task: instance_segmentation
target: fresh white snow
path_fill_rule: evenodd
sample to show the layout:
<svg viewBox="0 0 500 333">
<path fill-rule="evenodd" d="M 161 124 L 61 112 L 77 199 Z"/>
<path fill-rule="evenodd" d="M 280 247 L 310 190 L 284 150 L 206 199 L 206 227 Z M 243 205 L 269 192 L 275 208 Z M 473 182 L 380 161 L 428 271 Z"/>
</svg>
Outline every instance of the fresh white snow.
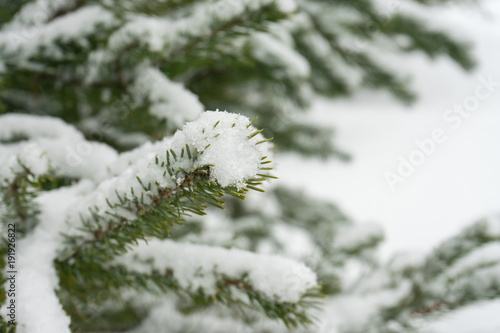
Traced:
<svg viewBox="0 0 500 333">
<path fill-rule="evenodd" d="M 86 219 L 92 216 L 89 207 L 95 212 L 101 214 L 107 211 L 113 211 L 118 215 L 127 218 L 134 218 L 133 213 L 121 207 L 113 207 L 120 204 L 122 198 L 144 197 L 144 203 L 152 202 L 151 196 L 155 194 L 158 188 L 175 188 L 184 178 L 184 172 L 190 172 L 205 165 L 210 165 L 210 178 L 224 187 L 230 186 L 243 187 L 244 181 L 256 177 L 260 170 L 261 158 L 268 155 L 268 143 L 258 144 L 263 138 L 261 133 L 249 138 L 256 131 L 247 117 L 222 111 L 206 111 L 196 120 L 187 124 L 171 138 L 166 138 L 154 144 L 147 144 L 118 158 L 122 172 L 99 183 L 94 191 L 83 198 L 76 205 L 69 217 L 70 223 L 77 225 L 82 218 Z M 198 158 L 189 158 L 186 145 L 190 147 L 191 155 L 198 151 Z M 169 174 L 165 165 L 169 163 L 173 174 Z"/>
<path fill-rule="evenodd" d="M 155 68 L 139 66 L 136 70 L 136 76 L 135 81 L 131 88 L 132 95 L 138 104 L 143 103 L 145 99 L 150 103 L 149 112 L 154 116 L 160 119 L 167 119 L 169 127 L 174 128 L 179 128 L 187 121 L 192 121 L 204 111 L 204 107 L 199 101 L 197 96 L 185 88 L 179 83 L 170 80 L 159 70 Z"/>
<path fill-rule="evenodd" d="M 161 272 L 171 268 L 174 277 L 183 288 L 194 291 L 201 287 L 206 294 L 216 294 L 216 282 L 224 276 L 230 279 L 238 279 L 247 274 L 248 283 L 255 291 L 260 292 L 270 299 L 282 302 L 298 302 L 303 294 L 310 289 L 317 286 L 315 273 L 301 262 L 273 255 L 264 255 L 236 249 L 230 249 L 185 243 L 180 243 L 169 240 L 162 240 L 154 239 L 147 242 L 141 241 L 137 247 L 116 260 L 130 268 L 140 272 L 148 273 L 155 269 Z"/>
<path fill-rule="evenodd" d="M 8 142 L 0 145 L 0 156 L 5 163 L 0 164 L 0 174 L 7 178 L 11 178 L 14 171 L 20 171 L 21 165 L 19 165 L 18 160 L 26 166 L 37 176 L 52 170 L 57 175 L 76 179 L 85 178 L 100 180 L 107 176 L 107 166 L 117 158 L 117 151 L 103 143 L 87 141 L 82 134 L 71 125 L 66 124 L 58 118 L 47 116 L 39 116 L 15 113 L 17 114 L 6 114 L 0 116 L 0 140 Z"/>
<path fill-rule="evenodd" d="M 256 59 L 270 67 L 277 79 L 282 79 L 286 78 L 295 79 L 307 79 L 310 75 L 310 67 L 308 61 L 288 45 L 266 33 L 255 33 L 252 35 L 251 42 L 253 55 Z"/>
<path fill-rule="evenodd" d="M 75 185 L 43 193 L 36 199 L 41 208 L 40 222 L 32 232 L 24 238 L 17 241 L 16 245 L 16 262 L 18 273 L 16 279 L 17 331 L 21 333 L 69 333 L 70 319 L 63 309 L 55 292 L 59 282 L 53 263 L 59 250 L 61 250 L 63 242 L 61 234 L 69 229 L 65 218 L 67 213 L 73 206 L 78 199 L 78 195 L 91 189 L 92 183 L 88 181 L 83 181 Z M 6 304 L 1 309 L 4 319 L 6 314 Z"/>
<path fill-rule="evenodd" d="M 101 29 L 113 26 L 116 22 L 111 12 L 107 11 L 101 6 L 87 6 L 47 23 L 46 22 L 50 16 L 44 10 L 35 3 L 31 6 L 34 12 L 31 17 L 35 19 L 33 26 L 27 28 L 17 21 L 5 26 L 0 32 L 0 46 L 4 47 L 7 52 L 16 52 L 16 56 L 22 59 L 27 59 L 39 51 L 45 46 L 50 46 L 43 49 L 43 52 L 49 52 L 52 57 L 57 58 L 63 56 L 64 51 L 54 46 L 56 41 L 66 42 L 73 41 L 83 47 L 87 47 L 87 41 L 83 36 L 90 34 L 96 29 Z M 21 13 L 24 16 L 29 17 L 29 14 Z"/>
</svg>

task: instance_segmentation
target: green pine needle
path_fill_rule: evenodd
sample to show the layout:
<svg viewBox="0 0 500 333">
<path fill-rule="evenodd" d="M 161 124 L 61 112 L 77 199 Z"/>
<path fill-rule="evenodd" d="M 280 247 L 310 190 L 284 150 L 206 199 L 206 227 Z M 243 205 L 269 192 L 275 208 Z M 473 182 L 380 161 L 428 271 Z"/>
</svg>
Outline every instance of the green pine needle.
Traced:
<svg viewBox="0 0 500 333">
<path fill-rule="evenodd" d="M 252 127 L 252 125 L 258 118 L 258 116 L 256 116 L 249 124 L 248 126 L 247 124 L 247 128 L 249 128 L 251 125 Z"/>
</svg>

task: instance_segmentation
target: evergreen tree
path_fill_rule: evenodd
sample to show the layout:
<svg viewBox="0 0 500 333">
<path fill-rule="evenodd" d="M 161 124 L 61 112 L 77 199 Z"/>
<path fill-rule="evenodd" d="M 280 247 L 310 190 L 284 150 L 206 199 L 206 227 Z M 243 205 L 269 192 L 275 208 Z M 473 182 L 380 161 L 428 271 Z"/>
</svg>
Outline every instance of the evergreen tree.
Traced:
<svg viewBox="0 0 500 333">
<path fill-rule="evenodd" d="M 437 30 L 428 29 L 419 19 L 391 8 L 386 10 L 370 0 L 270 0 L 172 1 L 54 0 L 0 1 L 0 120 L 2 264 L 5 278 L 1 329 L 15 331 L 9 323 L 9 271 L 19 268 L 16 283 L 18 332 L 93 332 L 97 331 L 166 332 L 280 332 L 295 327 L 305 332 L 406 332 L 417 327 L 413 319 L 467 304 L 481 298 L 499 296 L 498 260 L 472 261 L 498 242 L 498 221 L 480 222 L 440 247 L 423 261 L 394 260 L 386 267 L 378 262 L 374 251 L 384 235 L 376 225 L 357 225 L 332 204 L 309 198 L 274 181 L 271 154 L 292 150 L 307 157 L 349 157 L 332 143 L 332 130 L 303 123 L 297 119 L 316 96 L 347 96 L 363 88 L 387 90 L 406 103 L 414 98 L 404 79 L 377 62 L 373 51 L 402 53 L 421 51 L 430 57 L 447 56 L 467 70 L 474 65 L 465 46 Z M 353 305 L 364 304 L 365 320 L 341 323 L 331 318 Z M 439 5 L 448 1 L 413 1 L 420 6 Z M 489 283 L 477 288 L 474 281 L 487 275 Z M 346 278 L 355 266 L 360 278 Z M 15 228 L 15 252 L 12 247 L 12 224 Z"/>
</svg>

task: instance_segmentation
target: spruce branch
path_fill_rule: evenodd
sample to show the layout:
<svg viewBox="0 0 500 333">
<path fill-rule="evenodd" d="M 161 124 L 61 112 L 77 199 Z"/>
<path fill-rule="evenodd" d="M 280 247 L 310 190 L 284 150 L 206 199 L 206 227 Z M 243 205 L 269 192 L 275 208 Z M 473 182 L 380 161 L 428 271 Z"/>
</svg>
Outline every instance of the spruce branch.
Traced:
<svg viewBox="0 0 500 333">
<path fill-rule="evenodd" d="M 409 328 L 414 328 L 411 319 L 418 317 L 434 316 L 475 303 L 482 300 L 493 299 L 500 297 L 500 259 L 498 255 L 492 256 L 491 253 L 497 253 L 500 246 L 500 221 L 496 218 L 488 218 L 477 222 L 468 227 L 457 235 L 445 241 L 427 256 L 422 264 L 410 271 L 410 274 L 395 281 L 396 285 L 411 284 L 408 293 L 397 304 L 381 309 L 382 323 L 396 321 Z"/>
<path fill-rule="evenodd" d="M 134 183 L 126 193 L 115 190 L 115 199 L 106 198 L 101 204 L 101 209 L 91 203 L 87 212 L 83 211 L 74 214 L 78 215 L 82 222 L 81 233 L 67 236 L 68 247 L 58 260 L 69 263 L 77 260 L 88 261 L 100 263 L 108 261 L 115 256 L 124 252 L 139 239 L 154 237 L 165 238 L 174 225 L 184 223 L 185 217 L 191 214 L 203 215 L 208 204 L 221 208 L 224 203 L 219 199 L 226 193 L 241 199 L 249 189 L 260 190 L 257 186 L 269 178 L 267 174 L 259 171 L 270 169 L 260 164 L 267 162 L 262 157 L 258 143 L 263 136 L 248 137 L 254 130 L 246 126 L 250 123 L 248 118 L 221 112 L 206 112 L 204 119 L 217 118 L 216 126 L 222 119 L 224 123 L 206 130 L 199 127 L 203 119 L 192 123 L 192 129 L 177 133 L 179 140 L 172 144 L 178 149 L 166 148 L 164 154 L 156 155 L 151 161 L 140 161 L 134 172 L 143 173 L 148 180 L 142 178 L 136 174 L 132 179 L 128 171 L 112 180 L 118 187 L 125 180 Z M 240 140 L 240 144 L 247 145 L 247 161 L 227 161 L 228 166 L 204 163 L 216 159 L 218 164 L 227 163 L 217 155 L 233 154 L 238 159 L 241 153 L 231 148 L 232 143 L 226 140 Z M 193 141 L 197 136 L 200 146 L 190 147 L 189 140 L 184 135 L 190 136 Z M 253 167 L 246 165 L 234 169 L 234 163 L 255 163 Z M 89 196 L 90 201 L 100 195 L 97 188 L 96 193 Z M 250 177 L 241 176 L 241 172 L 247 172 Z M 151 172 L 155 175 L 158 179 L 151 178 Z"/>
<path fill-rule="evenodd" d="M 59 8 L 54 12 L 52 14 L 47 20 L 47 24 L 54 20 L 58 18 L 76 10 L 84 6 L 88 1 L 89 0 L 77 0 L 65 6 L 63 6 Z"/>
<path fill-rule="evenodd" d="M 189 214 L 205 215 L 204 211 L 208 204 L 221 208 L 223 203 L 218 199 L 226 193 L 241 197 L 246 192 L 245 188 L 241 190 L 235 187 L 224 189 L 210 180 L 210 167 L 204 167 L 187 173 L 175 188 L 157 188 L 157 194 L 150 197 L 151 202 L 148 204 L 144 203 L 143 197 L 123 198 L 121 204 L 109 206 L 112 208 L 121 207 L 136 215 L 137 219 L 129 220 L 122 216 L 109 212 L 105 215 L 92 214 L 96 222 L 104 221 L 104 228 L 100 226 L 96 228 L 92 222 L 88 221 L 84 223 L 88 232 L 92 234 L 93 238 L 78 241 L 78 237 L 69 237 L 68 242 L 75 244 L 80 243 L 80 245 L 73 248 L 68 256 L 64 260 L 79 258 L 83 260 L 90 259 L 97 262 L 107 261 L 115 255 L 126 251 L 130 245 L 135 243 L 137 239 L 145 239 L 149 237 L 168 237 L 169 229 L 176 225 L 182 225 Z M 166 170 L 173 174 L 168 165 Z M 148 191 L 152 188 L 148 186 Z"/>
<path fill-rule="evenodd" d="M 222 304 L 226 306 L 261 312 L 271 319 L 279 319 L 289 327 L 305 326 L 313 322 L 308 310 L 317 307 L 321 292 L 314 282 L 314 274 L 303 265 L 285 258 L 270 258 L 266 256 L 245 252 L 187 244 L 177 244 L 170 241 L 158 241 L 141 242 L 140 246 L 111 264 L 104 266 L 95 265 L 87 267 L 87 274 L 75 273 L 72 267 L 60 263 L 56 264 L 65 289 L 74 290 L 72 296 L 77 297 L 82 304 L 86 304 L 94 298 L 93 294 L 105 286 L 111 297 L 119 297 L 121 291 L 127 288 L 154 294 L 172 292 L 189 303 L 183 306 L 193 311 L 215 304 Z M 217 263 L 238 258 L 238 266 L 248 270 L 238 273 L 225 271 Z M 195 276 L 186 277 L 186 269 L 199 271 L 198 276 L 207 276 L 210 283 L 203 282 L 199 286 Z M 225 254 L 219 257 L 213 257 L 214 266 L 202 259 L 206 254 L 214 252 Z M 164 255 L 170 257 L 179 256 L 164 267 L 157 261 Z M 255 275 L 254 270 L 266 270 L 269 281 L 262 281 L 263 276 Z M 300 296 L 287 299 L 283 291 L 294 294 L 294 288 L 299 288 Z M 156 252 L 155 259 L 141 255 L 140 249 Z M 189 255 L 189 259 L 180 266 L 176 266 L 175 262 L 184 261 L 182 255 Z M 303 282 L 292 274 L 297 268 L 302 272 L 301 278 Z M 269 289 L 274 287 L 279 297 L 272 296 Z"/>
<path fill-rule="evenodd" d="M 38 175 L 32 172 L 27 165 L 25 165 L 21 159 L 17 157 L 18 170 L 14 170 L 10 176 L 5 178 L 0 181 L 0 194 L 1 200 L 5 207 L 3 210 L 6 214 L 2 218 L 3 223 L 16 223 L 16 229 L 20 234 L 24 234 L 35 227 L 38 220 L 39 208 L 35 200 L 41 190 L 52 188 L 56 180 L 53 175 L 49 173 Z M 2 238 L 6 236 L 2 235 Z"/>
<path fill-rule="evenodd" d="M 146 290 L 173 291 L 188 297 L 197 307 L 210 305 L 215 302 L 237 305 L 264 312 L 269 318 L 282 320 L 287 326 L 294 327 L 311 323 L 307 309 L 315 304 L 314 299 L 321 295 L 315 284 L 316 275 L 306 268 L 301 269 L 303 282 L 293 281 L 286 293 L 278 292 L 285 281 L 278 281 L 275 287 L 279 297 L 273 297 L 268 289 L 262 289 L 262 282 L 254 277 L 252 264 L 262 261 L 267 275 L 269 269 L 278 270 L 268 276 L 286 279 L 287 272 L 293 275 L 299 264 L 285 259 L 272 259 L 273 264 L 266 264 L 266 256 L 242 260 L 237 256 L 259 256 L 251 253 L 237 254 L 221 249 L 195 249 L 189 260 L 196 260 L 196 253 L 208 253 L 212 251 L 222 251 L 247 268 L 239 273 L 229 273 L 214 266 L 215 289 L 194 288 L 179 279 L 180 267 L 152 268 L 147 271 L 134 271 L 134 264 L 122 262 L 122 257 L 134 255 L 138 244 L 148 248 L 156 244 L 152 238 L 165 239 L 174 225 L 184 223 L 185 217 L 191 214 L 202 215 L 209 204 L 223 209 L 221 198 L 225 193 L 244 200 L 244 194 L 250 190 L 261 190 L 258 186 L 273 176 L 267 174 L 269 162 L 263 152 L 254 156 L 257 163 L 251 178 L 236 178 L 230 181 L 220 174 L 221 163 L 237 163 L 229 157 L 217 158 L 217 154 L 225 154 L 220 145 L 230 138 L 243 149 L 242 143 L 248 142 L 248 149 L 260 149 L 266 145 L 259 131 L 255 131 L 247 117 L 218 112 L 204 114 L 207 121 L 198 121 L 186 126 L 183 131 L 176 134 L 178 141 L 174 140 L 162 155 L 158 154 L 139 166 L 157 168 L 155 174 L 165 176 L 167 181 L 151 178 L 149 180 L 136 176 L 137 185 L 126 192 L 115 190 L 116 196 L 115 201 L 106 200 L 109 210 L 104 211 L 91 206 L 86 218 L 82 218 L 82 234 L 67 235 L 67 247 L 55 262 L 60 278 L 69 290 L 74 290 L 74 295 L 84 299 L 101 285 L 118 292 L 121 288 L 130 287 Z M 159 255 L 179 255 L 183 252 L 167 248 L 158 250 Z M 193 145 L 194 136 L 198 136 L 206 146 Z M 218 162 L 200 165 L 201 161 L 213 160 Z M 204 264 L 205 260 L 200 257 L 199 264 Z M 181 250 L 186 245 L 177 244 Z M 224 259 L 224 255 L 213 257 Z"/>
</svg>

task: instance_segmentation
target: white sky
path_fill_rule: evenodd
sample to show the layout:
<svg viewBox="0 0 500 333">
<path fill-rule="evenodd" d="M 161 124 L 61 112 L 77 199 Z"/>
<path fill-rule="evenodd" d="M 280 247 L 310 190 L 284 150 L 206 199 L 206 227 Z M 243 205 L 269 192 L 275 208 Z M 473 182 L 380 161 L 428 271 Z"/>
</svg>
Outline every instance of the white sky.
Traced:
<svg viewBox="0 0 500 333">
<path fill-rule="evenodd" d="M 487 1 L 481 9 L 468 7 L 453 8 L 439 12 L 439 24 L 461 38 L 474 42 L 474 54 L 480 65 L 471 73 L 465 73 L 449 60 L 441 59 L 431 62 L 419 53 L 410 57 L 383 59 L 401 71 L 412 73 L 414 90 L 419 94 L 419 101 L 410 109 L 384 94 L 365 93 L 353 99 L 329 101 L 319 100 L 312 111 L 312 121 L 333 125 L 337 132 L 335 143 L 355 157 L 352 163 L 333 161 L 322 162 L 317 160 L 304 161 L 301 157 L 286 156 L 279 159 L 278 173 L 281 179 L 304 189 L 312 195 L 331 199 L 357 221 L 377 221 L 385 227 L 387 239 L 382 252 L 386 255 L 400 249 L 429 250 L 443 239 L 478 219 L 491 214 L 500 214 L 500 100 L 500 85 L 490 97 L 481 102 L 478 109 L 455 130 L 443 120 L 443 113 L 472 94 L 480 83 L 479 78 L 491 76 L 500 83 L 500 2 Z M 443 129 L 447 138 L 404 183 L 397 184 L 393 193 L 384 178 L 385 171 L 397 172 L 400 154 L 406 158 L 417 148 L 414 141 L 429 138 L 432 131 L 438 127 Z"/>
</svg>

